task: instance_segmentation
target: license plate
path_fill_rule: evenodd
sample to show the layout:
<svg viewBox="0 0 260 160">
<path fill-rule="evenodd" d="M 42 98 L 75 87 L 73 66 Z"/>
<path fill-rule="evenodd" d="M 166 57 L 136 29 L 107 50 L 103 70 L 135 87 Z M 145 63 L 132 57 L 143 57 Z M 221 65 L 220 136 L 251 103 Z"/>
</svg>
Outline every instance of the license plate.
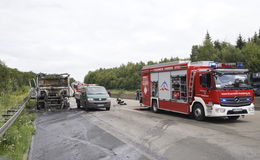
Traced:
<svg viewBox="0 0 260 160">
<path fill-rule="evenodd" d="M 242 111 L 242 108 L 237 108 L 233 109 L 234 112 L 238 112 Z"/>
<path fill-rule="evenodd" d="M 99 104 L 96 106 L 100 107 L 104 106 L 104 104 Z"/>
</svg>

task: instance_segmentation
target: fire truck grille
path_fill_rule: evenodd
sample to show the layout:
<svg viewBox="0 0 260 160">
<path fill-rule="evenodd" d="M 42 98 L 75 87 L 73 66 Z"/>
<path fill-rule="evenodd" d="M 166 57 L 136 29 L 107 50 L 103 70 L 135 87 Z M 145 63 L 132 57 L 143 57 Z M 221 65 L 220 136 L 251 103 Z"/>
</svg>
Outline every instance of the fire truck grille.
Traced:
<svg viewBox="0 0 260 160">
<path fill-rule="evenodd" d="M 251 97 L 222 97 L 224 98 L 220 98 L 220 104 L 221 106 L 232 107 L 246 106 L 251 104 Z"/>
</svg>

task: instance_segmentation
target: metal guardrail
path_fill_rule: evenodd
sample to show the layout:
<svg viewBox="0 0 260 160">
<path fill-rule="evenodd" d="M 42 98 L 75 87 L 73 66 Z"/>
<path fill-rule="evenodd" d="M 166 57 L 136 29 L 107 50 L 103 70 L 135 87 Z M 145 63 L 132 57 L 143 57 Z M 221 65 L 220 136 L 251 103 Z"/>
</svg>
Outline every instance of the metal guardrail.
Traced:
<svg viewBox="0 0 260 160">
<path fill-rule="evenodd" d="M 8 111 L 15 112 L 14 113 L 14 114 L 9 116 L 12 116 L 1 126 L 0 131 L 0 137 L 2 137 L 8 129 L 14 122 L 19 116 L 23 110 L 25 108 L 26 104 L 30 98 L 31 92 L 30 90 L 28 97 L 25 98 L 22 102 L 12 109 Z M 6 111 L 7 114 L 9 112 L 7 111 Z"/>
</svg>

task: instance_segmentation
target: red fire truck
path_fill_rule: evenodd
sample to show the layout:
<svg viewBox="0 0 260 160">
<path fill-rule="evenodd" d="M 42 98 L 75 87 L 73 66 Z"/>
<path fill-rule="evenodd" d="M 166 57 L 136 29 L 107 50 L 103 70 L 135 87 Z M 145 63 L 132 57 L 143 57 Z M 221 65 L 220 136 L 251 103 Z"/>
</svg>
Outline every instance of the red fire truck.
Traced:
<svg viewBox="0 0 260 160">
<path fill-rule="evenodd" d="M 243 63 L 218 63 L 210 61 L 200 61 L 198 62 L 173 62 L 144 66 L 141 71 L 142 80 L 141 85 L 142 96 L 141 103 L 146 106 L 150 106 L 154 112 L 158 112 L 158 110 L 164 110 L 193 115 L 196 120 L 202 120 L 206 117 L 227 117 L 232 120 L 236 120 L 241 116 L 254 114 L 254 94 L 252 89 L 249 84 L 248 69 L 243 69 Z"/>
</svg>

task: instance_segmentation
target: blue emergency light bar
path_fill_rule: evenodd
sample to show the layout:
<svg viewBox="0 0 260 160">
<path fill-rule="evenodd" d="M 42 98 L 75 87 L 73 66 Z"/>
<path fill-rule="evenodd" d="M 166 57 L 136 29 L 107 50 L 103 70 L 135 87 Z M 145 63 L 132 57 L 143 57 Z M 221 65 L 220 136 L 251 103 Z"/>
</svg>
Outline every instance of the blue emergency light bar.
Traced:
<svg viewBox="0 0 260 160">
<path fill-rule="evenodd" d="M 236 64 L 238 68 L 243 68 L 244 67 L 244 63 L 242 62 L 237 62 Z"/>
<path fill-rule="evenodd" d="M 210 68 L 217 68 L 217 63 L 215 62 L 210 62 L 209 64 Z"/>
<path fill-rule="evenodd" d="M 244 67 L 244 63 L 243 62 L 231 63 L 224 63 L 210 62 L 209 65 L 210 68 L 243 68 Z"/>
</svg>

